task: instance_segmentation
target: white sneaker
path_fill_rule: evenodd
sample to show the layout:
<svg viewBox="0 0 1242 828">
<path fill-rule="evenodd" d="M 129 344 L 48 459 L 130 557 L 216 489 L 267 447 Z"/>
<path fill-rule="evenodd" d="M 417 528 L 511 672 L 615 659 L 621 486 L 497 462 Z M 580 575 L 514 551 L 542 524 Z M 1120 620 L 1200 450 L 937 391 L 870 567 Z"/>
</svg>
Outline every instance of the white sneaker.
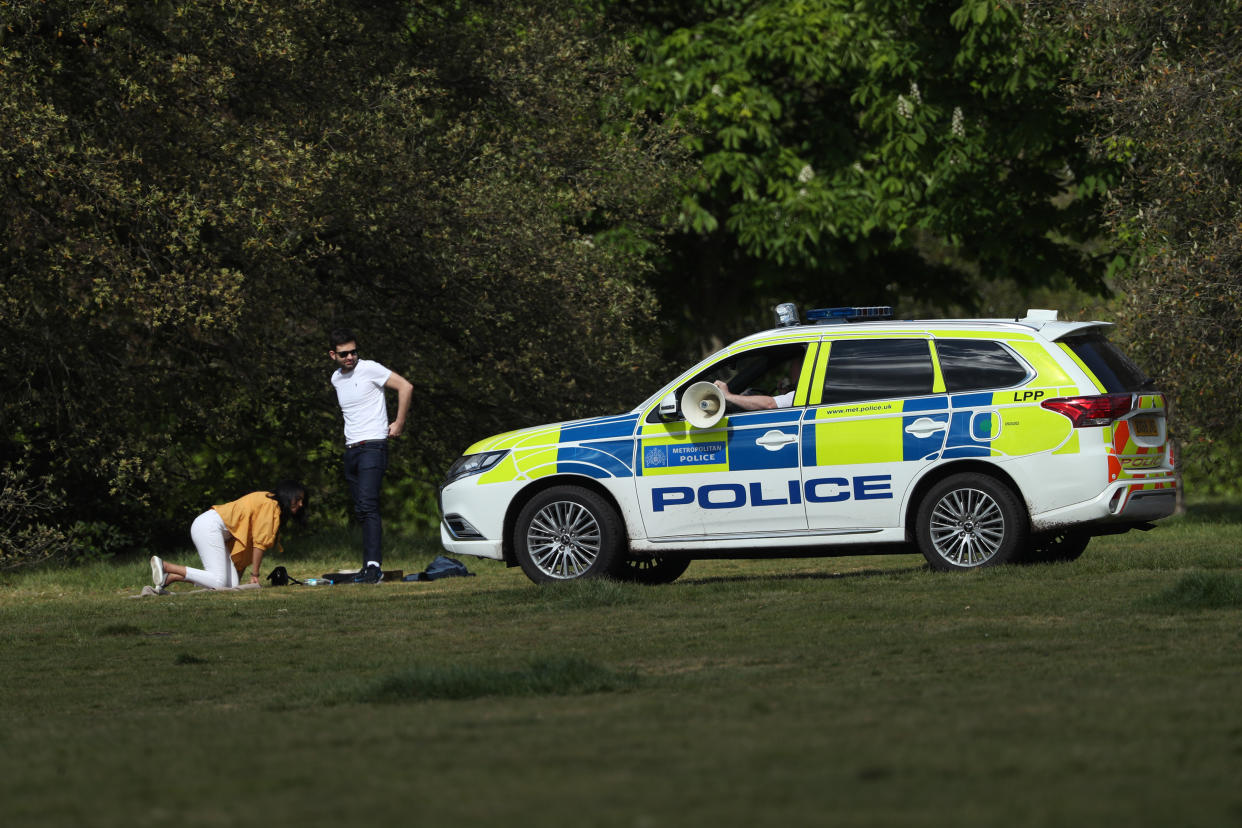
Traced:
<svg viewBox="0 0 1242 828">
<path fill-rule="evenodd" d="M 160 589 L 164 587 L 166 580 L 166 575 L 163 568 L 163 561 L 157 556 L 150 557 L 150 563 L 153 583 L 156 588 Z"/>
</svg>

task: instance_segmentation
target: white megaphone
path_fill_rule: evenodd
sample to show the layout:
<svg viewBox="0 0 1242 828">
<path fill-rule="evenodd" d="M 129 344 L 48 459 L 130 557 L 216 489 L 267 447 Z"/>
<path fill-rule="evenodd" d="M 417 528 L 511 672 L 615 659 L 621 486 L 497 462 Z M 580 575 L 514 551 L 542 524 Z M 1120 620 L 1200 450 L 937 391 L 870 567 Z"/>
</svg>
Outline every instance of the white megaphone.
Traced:
<svg viewBox="0 0 1242 828">
<path fill-rule="evenodd" d="M 697 382 L 690 386 L 682 395 L 681 409 L 686 421 L 696 428 L 709 428 L 719 422 L 725 411 L 725 398 L 719 387 L 710 382 Z"/>
</svg>

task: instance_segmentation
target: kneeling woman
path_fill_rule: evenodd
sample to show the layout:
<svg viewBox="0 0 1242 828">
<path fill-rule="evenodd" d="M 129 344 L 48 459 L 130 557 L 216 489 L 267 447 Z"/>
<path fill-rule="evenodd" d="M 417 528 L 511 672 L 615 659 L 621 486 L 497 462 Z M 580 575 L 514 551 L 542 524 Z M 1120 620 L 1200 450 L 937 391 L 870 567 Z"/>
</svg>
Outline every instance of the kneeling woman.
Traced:
<svg viewBox="0 0 1242 828">
<path fill-rule="evenodd" d="M 215 506 L 198 516 L 191 526 L 191 536 L 203 565 L 202 570 L 166 562 L 156 555 L 150 558 L 153 583 L 158 588 L 180 581 L 187 581 L 213 590 L 239 586 L 241 573 L 251 566 L 250 584 L 259 584 L 261 562 L 266 550 L 277 543 L 280 530 L 290 519 L 304 520 L 307 501 L 306 491 L 300 483 L 285 481 L 278 484 L 273 492 L 261 491 L 253 492 L 233 502 Z"/>
</svg>

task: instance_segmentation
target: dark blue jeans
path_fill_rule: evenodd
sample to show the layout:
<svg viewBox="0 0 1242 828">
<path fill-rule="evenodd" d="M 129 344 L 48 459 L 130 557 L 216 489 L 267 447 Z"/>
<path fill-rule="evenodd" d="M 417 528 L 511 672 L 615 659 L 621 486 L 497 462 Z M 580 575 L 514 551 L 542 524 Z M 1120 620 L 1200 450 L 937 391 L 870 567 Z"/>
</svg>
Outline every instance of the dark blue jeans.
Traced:
<svg viewBox="0 0 1242 828">
<path fill-rule="evenodd" d="M 382 526 L 379 506 L 382 480 L 388 461 L 388 447 L 386 441 L 369 441 L 365 443 L 346 448 L 344 459 L 345 476 L 354 504 L 355 515 L 362 528 L 363 538 L 363 567 L 369 560 L 382 564 Z"/>
</svg>

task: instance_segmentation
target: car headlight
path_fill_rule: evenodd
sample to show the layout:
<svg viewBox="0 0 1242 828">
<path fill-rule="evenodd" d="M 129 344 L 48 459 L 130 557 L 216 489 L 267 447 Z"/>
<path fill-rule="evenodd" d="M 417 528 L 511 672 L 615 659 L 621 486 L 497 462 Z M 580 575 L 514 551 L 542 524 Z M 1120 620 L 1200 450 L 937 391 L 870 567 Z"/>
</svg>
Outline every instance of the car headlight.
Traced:
<svg viewBox="0 0 1242 828">
<path fill-rule="evenodd" d="M 444 485 L 447 485 L 463 477 L 484 472 L 492 468 L 509 453 L 508 450 L 500 450 L 467 455 L 458 458 L 450 467 L 447 473 Z"/>
</svg>

